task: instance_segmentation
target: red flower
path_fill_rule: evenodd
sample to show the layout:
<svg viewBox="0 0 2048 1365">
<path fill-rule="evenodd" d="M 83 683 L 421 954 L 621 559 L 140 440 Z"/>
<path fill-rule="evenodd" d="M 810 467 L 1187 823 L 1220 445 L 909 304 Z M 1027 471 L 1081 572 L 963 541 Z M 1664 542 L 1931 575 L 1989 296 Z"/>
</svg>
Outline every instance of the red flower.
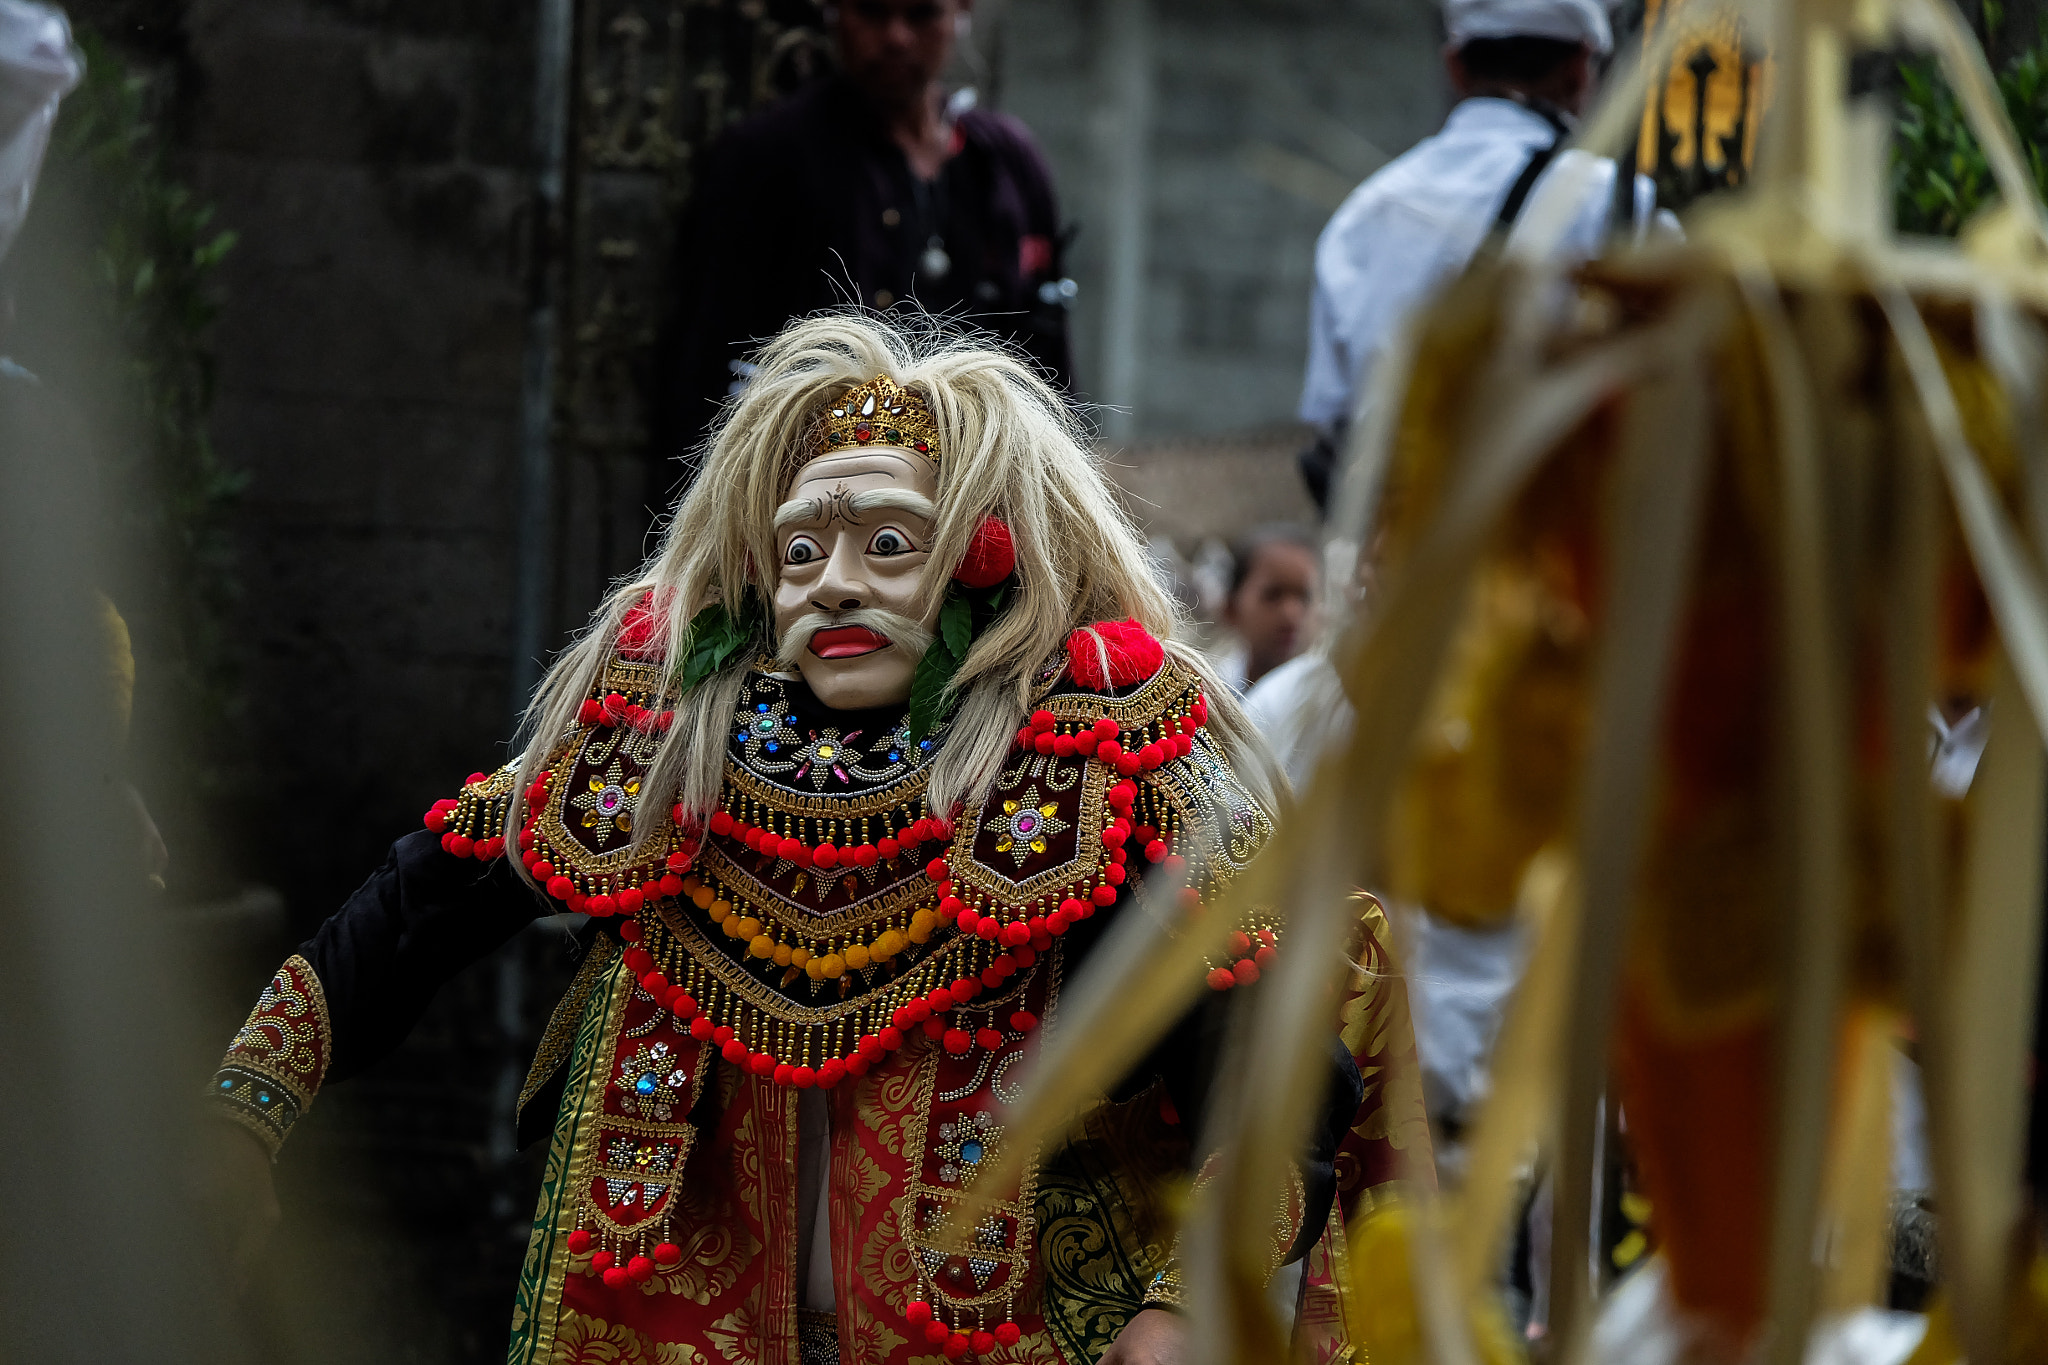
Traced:
<svg viewBox="0 0 2048 1365">
<path fill-rule="evenodd" d="M 1095 690 L 1126 686 L 1149 679 L 1164 665 L 1164 646 L 1134 619 L 1117 622 L 1100 622 L 1071 634 L 1067 641 L 1070 676 L 1081 686 Z"/>
<path fill-rule="evenodd" d="M 953 577 L 970 588 L 981 589 L 991 587 L 1007 578 L 1014 570 L 1016 558 L 1012 535 L 1006 524 L 997 517 L 989 516 L 976 528 L 965 554 Z"/>
</svg>

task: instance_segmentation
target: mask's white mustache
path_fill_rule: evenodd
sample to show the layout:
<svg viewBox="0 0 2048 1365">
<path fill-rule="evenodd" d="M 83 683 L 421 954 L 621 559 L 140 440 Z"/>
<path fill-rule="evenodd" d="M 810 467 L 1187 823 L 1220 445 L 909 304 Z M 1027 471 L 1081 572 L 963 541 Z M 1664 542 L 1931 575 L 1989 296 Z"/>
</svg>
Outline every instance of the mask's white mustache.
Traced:
<svg viewBox="0 0 2048 1365">
<path fill-rule="evenodd" d="M 932 642 L 933 633 L 914 620 L 880 608 L 859 608 L 842 612 L 812 612 L 799 618 L 784 630 L 780 638 L 777 663 L 783 670 L 795 669 L 808 649 L 812 636 L 821 630 L 850 626 L 866 627 L 884 636 L 913 659 L 921 658 Z"/>
</svg>

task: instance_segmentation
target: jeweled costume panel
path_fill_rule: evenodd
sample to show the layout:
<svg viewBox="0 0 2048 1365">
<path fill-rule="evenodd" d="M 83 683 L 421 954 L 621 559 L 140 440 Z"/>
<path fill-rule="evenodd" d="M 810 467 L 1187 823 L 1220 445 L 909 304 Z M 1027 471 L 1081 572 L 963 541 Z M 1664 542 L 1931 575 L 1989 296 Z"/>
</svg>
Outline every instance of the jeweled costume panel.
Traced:
<svg viewBox="0 0 2048 1365">
<path fill-rule="evenodd" d="M 582 726 L 528 791 L 520 829 L 508 827 L 513 774 L 476 775 L 321 932 L 289 970 L 299 998 L 321 998 L 320 1055 L 358 1069 L 400 1039 L 439 981 L 508 937 L 528 916 L 565 905 L 594 916 L 591 949 L 543 1042 L 524 1100 L 555 1111 L 544 1186 L 514 1316 L 514 1362 L 798 1359 L 798 1097 L 807 1087 L 827 1090 L 832 1132 L 827 1181 L 837 1335 L 846 1361 L 879 1364 L 965 1355 L 983 1361 L 1093 1361 L 1143 1302 L 1172 1255 L 1164 1192 L 1185 1171 L 1232 993 L 1277 946 L 1272 928 L 1253 922 L 1209 975 L 1217 987 L 1057 1153 L 1041 1153 L 1018 1188 L 981 1189 L 973 1175 L 1003 1144 L 1002 1115 L 1039 1028 L 1059 1028 L 1058 994 L 1143 868 L 1187 878 L 1190 904 L 1241 868 L 1271 828 L 1203 731 L 1200 692 L 1175 664 L 1124 688 L 1084 690 L 1048 664 L 1039 706 L 990 792 L 957 813 L 926 809 L 923 779 L 944 731 L 913 744 L 900 714 L 826 711 L 798 681 L 751 674 L 729 728 L 721 807 L 702 829 L 643 799 L 645 773 L 673 724 L 662 667 L 620 658 L 584 707 Z M 1358 1114 L 1356 1054 L 1383 1064 L 1389 1029 L 1353 1021 L 1362 1045 L 1332 1051 L 1338 1102 L 1276 1227 L 1276 1251 L 1333 1248 L 1329 1210 L 1342 1142 L 1349 1182 L 1393 1173 L 1385 1149 L 1411 1131 L 1406 1121 Z M 942 1225 L 967 1202 L 966 1239 L 946 1240 Z M 510 857 L 521 857 L 546 900 L 510 875 Z M 295 1114 L 311 1102 L 318 1076 L 288 1093 Z M 249 1028 L 289 1003 L 274 987 Z M 222 1079 L 252 1073 L 241 1043 Z M 278 1139 L 289 1123 L 242 1114 Z M 1327 1263 L 1310 1282 L 1338 1291 Z M 1342 1351 L 1326 1324 L 1323 1356 Z"/>
</svg>

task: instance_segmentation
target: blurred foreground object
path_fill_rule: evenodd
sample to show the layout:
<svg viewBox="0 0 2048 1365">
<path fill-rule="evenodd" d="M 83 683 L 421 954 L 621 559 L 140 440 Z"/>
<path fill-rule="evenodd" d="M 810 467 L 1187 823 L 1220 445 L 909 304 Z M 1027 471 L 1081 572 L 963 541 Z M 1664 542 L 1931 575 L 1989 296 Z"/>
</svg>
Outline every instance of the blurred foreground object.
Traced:
<svg viewBox="0 0 2048 1365">
<path fill-rule="evenodd" d="M 87 587 L 124 548 L 110 540 L 89 472 L 37 393 L 33 376 L 0 373 L 0 740 L 11 757 L 10 779 L 0 791 L 0 927 L 9 949 L 0 959 L 0 1113 L 0 1213 L 11 1233 L 0 1248 L 0 1311 L 9 1359 L 48 1361 L 240 1361 L 250 1356 L 221 1311 L 220 1274 L 177 1172 L 187 1167 L 191 1106 L 179 1081 L 189 1018 L 178 989 L 190 965 L 142 895 L 142 851 L 110 833 L 134 827 L 126 790 L 116 779 L 122 720 L 106 686 L 114 640 Z M 66 24 L 57 10 L 0 0 L 0 248 L 10 239 L 27 206 L 58 99 L 80 74 Z"/>
<path fill-rule="evenodd" d="M 82 69 L 62 12 L 19 0 L 0 0 L 0 256 L 4 256 L 24 220 L 61 97 L 77 84 Z"/>
<path fill-rule="evenodd" d="M 1358 717 L 1233 897 L 1287 908 L 1295 1013 L 1258 1020 L 1232 1097 L 1239 1183 L 1197 1204 L 1184 1274 L 1206 1285 L 1195 1332 L 1216 1358 L 1261 1359 L 1265 1337 L 1238 1247 L 1307 1121 L 1293 1067 L 1344 936 L 1346 888 L 1370 885 L 1482 924 L 1520 907 L 1536 934 L 1531 966 L 1504 1030 L 1460 1196 L 1406 1214 L 1417 1318 L 1428 1359 L 1463 1364 L 1491 1354 L 1493 1281 L 1519 1173 L 1532 1146 L 1547 1148 L 1555 1179 L 1550 1359 L 1584 1361 L 1596 1308 L 1590 1249 L 1602 1097 L 1619 1102 L 1650 1206 L 1670 1298 L 1655 1312 L 1688 1361 L 1801 1360 L 1816 1329 L 1881 1300 L 1886 1256 L 1891 1040 L 1909 1017 L 1924 1068 L 1945 1288 L 1923 1362 L 2038 1360 L 2034 1235 L 2019 1182 L 2039 928 L 2043 724 L 2048 721 L 2048 467 L 2040 410 L 2048 368 L 2048 238 L 2042 209 L 1975 45 L 1952 11 L 1934 4 L 1692 4 L 1692 16 L 1734 15 L 1775 58 L 1778 89 L 1748 192 L 1705 201 L 1687 226 L 1693 244 L 1612 255 L 1570 275 L 1549 264 L 1592 164 L 1536 192 L 1504 254 L 1469 271 L 1381 369 L 1333 521 L 1354 548 L 1378 527 L 1386 543 L 1377 609 L 1332 656 Z M 1953 248 L 1892 241 L 1883 109 L 1850 99 L 1851 53 L 1904 38 L 1935 49 L 2005 195 Z M 1943 796 L 1928 775 L 1927 706 L 1988 703 L 1990 743 L 1966 796 Z M 1662 72 L 1684 31 L 1669 26 L 1577 138 L 1596 151 L 1621 144 L 1641 119 L 1645 71 Z M 1129 1028 L 1136 1048 L 1177 1003 L 1162 966 L 1097 988 L 1159 996 Z M 1116 1057 L 1050 1058 L 1075 1073 L 1114 1068 Z"/>
</svg>

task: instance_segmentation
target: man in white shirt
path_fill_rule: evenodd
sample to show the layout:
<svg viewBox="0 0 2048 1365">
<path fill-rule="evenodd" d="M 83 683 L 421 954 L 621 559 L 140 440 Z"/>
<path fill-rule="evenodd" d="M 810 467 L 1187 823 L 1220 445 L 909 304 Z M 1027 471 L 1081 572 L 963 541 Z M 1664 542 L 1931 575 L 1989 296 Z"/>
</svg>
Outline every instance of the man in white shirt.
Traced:
<svg viewBox="0 0 2048 1365">
<path fill-rule="evenodd" d="M 1317 429 L 1319 440 L 1302 455 L 1303 473 L 1320 504 L 1324 499 L 1344 430 L 1357 417 L 1374 369 L 1412 314 L 1466 267 L 1491 231 L 1510 231 L 1523 206 L 1542 192 L 1574 120 L 1592 100 L 1600 62 L 1613 45 L 1603 0 L 1444 0 L 1447 72 L 1459 100 L 1442 129 L 1379 170 L 1346 198 L 1317 242 L 1309 356 L 1299 416 Z M 1615 216 L 1615 164 L 1600 158 L 1581 187 L 1582 202 L 1556 249 L 1571 256 L 1590 257 L 1601 251 Z M 1637 175 L 1627 213 L 1638 231 L 1655 216 L 1654 184 Z"/>
</svg>

